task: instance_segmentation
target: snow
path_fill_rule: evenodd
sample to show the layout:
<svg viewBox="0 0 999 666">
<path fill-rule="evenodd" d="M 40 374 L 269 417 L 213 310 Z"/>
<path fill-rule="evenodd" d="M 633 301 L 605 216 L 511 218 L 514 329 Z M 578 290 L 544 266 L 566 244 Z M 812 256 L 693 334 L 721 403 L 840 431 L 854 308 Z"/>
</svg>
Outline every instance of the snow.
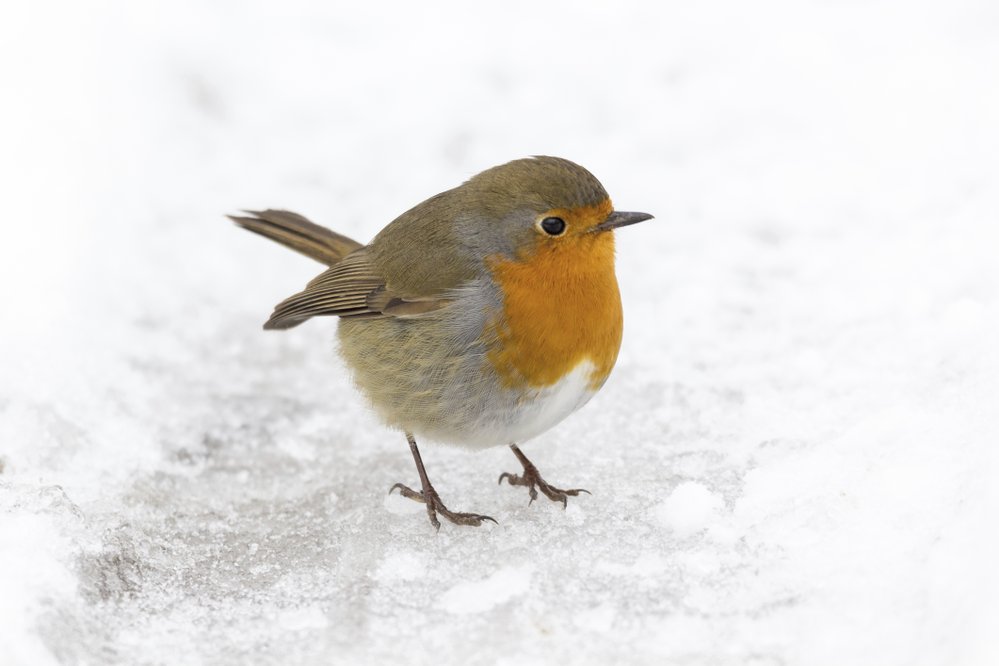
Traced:
<svg viewBox="0 0 999 666">
<path fill-rule="evenodd" d="M 0 14 L 0 169 L 5 211 L 0 251 L 0 664 L 591 664 L 991 664 L 999 662 L 998 494 L 999 296 L 999 12 L 992 2 L 790 2 L 422 4 L 176 2 L 166 3 L 7 3 Z M 623 210 L 646 210 L 657 219 L 618 232 L 619 274 L 626 314 L 625 340 L 615 373 L 589 404 L 524 449 L 552 484 L 591 490 L 562 506 L 495 482 L 501 471 L 520 471 L 510 451 L 421 446 L 430 476 L 450 508 L 493 515 L 499 526 L 430 528 L 422 506 L 386 492 L 394 482 L 417 482 L 405 439 L 377 423 L 334 354 L 333 322 L 315 322 L 282 334 L 259 330 L 271 307 L 316 274 L 318 265 L 235 228 L 222 215 L 242 208 L 287 207 L 363 241 L 405 208 L 493 164 L 532 154 L 563 155 L 592 169 Z"/>
<path fill-rule="evenodd" d="M 722 497 L 713 493 L 705 486 L 699 483 L 686 481 L 681 483 L 673 489 L 668 498 L 661 502 L 652 509 L 653 516 L 665 527 L 670 529 L 679 536 L 689 536 L 712 525 L 713 519 L 725 503 Z"/>
<path fill-rule="evenodd" d="M 452 586 L 440 596 L 439 606 L 450 613 L 460 615 L 484 612 L 522 596 L 531 589 L 531 569 L 527 567 L 517 568 L 503 567 L 483 580 L 459 583 Z"/>
</svg>

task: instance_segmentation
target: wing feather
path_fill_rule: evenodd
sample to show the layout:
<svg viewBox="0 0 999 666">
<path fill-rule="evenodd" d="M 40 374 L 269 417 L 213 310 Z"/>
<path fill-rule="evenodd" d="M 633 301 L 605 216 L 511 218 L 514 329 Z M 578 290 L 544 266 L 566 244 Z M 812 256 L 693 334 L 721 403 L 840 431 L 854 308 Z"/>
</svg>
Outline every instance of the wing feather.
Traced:
<svg viewBox="0 0 999 666">
<path fill-rule="evenodd" d="M 293 327 L 312 317 L 321 316 L 362 317 L 410 317 L 423 315 L 441 307 L 446 301 L 442 299 L 409 299 L 389 292 L 383 279 L 372 264 L 365 247 L 352 252 L 308 283 L 305 289 L 278 304 L 270 318 L 264 325 L 264 329 L 285 329 Z"/>
</svg>

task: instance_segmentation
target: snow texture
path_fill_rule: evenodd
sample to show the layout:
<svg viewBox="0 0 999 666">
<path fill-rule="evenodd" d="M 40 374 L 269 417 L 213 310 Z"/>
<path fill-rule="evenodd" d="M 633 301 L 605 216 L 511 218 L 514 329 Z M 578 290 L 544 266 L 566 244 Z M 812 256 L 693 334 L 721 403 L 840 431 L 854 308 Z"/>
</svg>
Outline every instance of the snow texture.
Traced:
<svg viewBox="0 0 999 666">
<path fill-rule="evenodd" d="M 0 284 L 0 664 L 437 664 L 986 665 L 999 663 L 996 513 L 999 427 L 999 9 L 991 0 L 943 2 L 474 3 L 50 2 L 6 3 L 0 13 L 0 177 L 4 194 Z M 593 491 L 562 506 L 495 482 L 501 471 L 519 471 L 510 451 L 422 447 L 431 477 L 452 508 L 494 515 L 499 526 L 431 529 L 422 506 L 386 492 L 394 482 L 417 482 L 405 439 L 377 423 L 334 354 L 334 321 L 316 321 L 284 334 L 259 330 L 272 305 L 311 279 L 320 266 L 240 230 L 221 217 L 240 208 L 288 207 L 363 241 L 411 205 L 491 165 L 532 154 L 563 155 L 592 169 L 622 209 L 652 211 L 656 220 L 618 232 L 619 275 L 627 316 L 618 368 L 592 403 L 525 448 L 551 483 Z"/>
</svg>

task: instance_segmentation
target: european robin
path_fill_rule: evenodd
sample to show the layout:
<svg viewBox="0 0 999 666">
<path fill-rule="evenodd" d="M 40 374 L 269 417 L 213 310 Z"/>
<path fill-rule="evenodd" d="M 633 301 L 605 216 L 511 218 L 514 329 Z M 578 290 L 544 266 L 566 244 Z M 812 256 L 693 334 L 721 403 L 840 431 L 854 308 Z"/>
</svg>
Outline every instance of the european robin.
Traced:
<svg viewBox="0 0 999 666">
<path fill-rule="evenodd" d="M 615 363 L 622 337 L 622 308 L 614 267 L 614 229 L 653 218 L 645 213 L 615 211 L 603 186 L 589 171 L 566 159 L 544 156 L 518 160 L 486 170 L 457 187 L 427 199 L 391 222 L 366 246 L 285 210 L 247 211 L 248 216 L 230 216 L 238 225 L 285 245 L 329 266 L 300 292 L 277 304 L 264 329 L 288 329 L 316 316 L 339 316 L 339 349 L 358 386 L 387 424 L 405 432 L 420 480 L 419 492 L 399 482 L 389 490 L 425 503 L 430 522 L 439 530 L 438 514 L 459 525 L 479 525 L 490 516 L 448 510 L 430 482 L 417 446 L 417 437 L 475 448 L 508 445 L 523 467 L 522 474 L 503 473 L 498 481 L 528 488 L 532 503 L 539 491 L 565 507 L 568 498 L 586 490 L 557 488 L 547 483 L 518 446 L 544 432 L 584 405 L 605 382 Z"/>
</svg>

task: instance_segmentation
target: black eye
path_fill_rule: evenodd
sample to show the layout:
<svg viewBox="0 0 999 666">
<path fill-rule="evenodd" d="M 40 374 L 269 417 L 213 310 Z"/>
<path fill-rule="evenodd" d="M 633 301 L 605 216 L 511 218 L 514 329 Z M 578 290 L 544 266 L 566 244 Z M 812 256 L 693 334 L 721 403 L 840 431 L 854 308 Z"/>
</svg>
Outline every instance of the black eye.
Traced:
<svg viewBox="0 0 999 666">
<path fill-rule="evenodd" d="M 546 217 L 541 222 L 541 226 L 544 231 L 550 235 L 557 236 L 564 232 L 566 225 L 563 219 L 556 217 Z"/>
</svg>

